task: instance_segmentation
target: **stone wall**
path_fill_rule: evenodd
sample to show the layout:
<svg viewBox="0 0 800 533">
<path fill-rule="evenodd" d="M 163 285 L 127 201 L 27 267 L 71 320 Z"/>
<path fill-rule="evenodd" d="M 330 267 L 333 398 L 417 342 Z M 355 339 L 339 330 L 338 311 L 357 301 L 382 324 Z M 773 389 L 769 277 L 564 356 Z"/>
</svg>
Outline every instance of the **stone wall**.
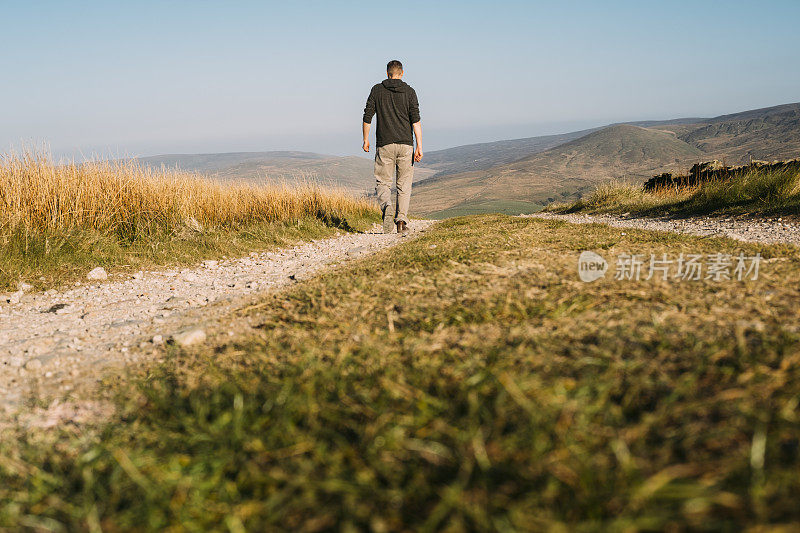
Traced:
<svg viewBox="0 0 800 533">
<path fill-rule="evenodd" d="M 654 176 L 644 184 L 643 189 L 647 191 L 654 191 L 665 187 L 674 188 L 697 186 L 703 182 L 732 179 L 753 171 L 800 171 L 800 159 L 792 159 L 794 160 L 769 162 L 753 160 L 749 165 L 729 167 L 716 160 L 702 163 L 698 163 L 691 167 L 688 174 L 682 175 L 674 175 L 669 172 Z"/>
</svg>

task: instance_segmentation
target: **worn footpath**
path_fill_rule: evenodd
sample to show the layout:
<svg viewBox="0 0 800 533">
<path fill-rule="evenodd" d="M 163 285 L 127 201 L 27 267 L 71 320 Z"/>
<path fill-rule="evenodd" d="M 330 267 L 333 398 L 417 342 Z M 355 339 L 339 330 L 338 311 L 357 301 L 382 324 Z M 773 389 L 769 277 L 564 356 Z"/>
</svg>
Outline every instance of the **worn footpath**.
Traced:
<svg viewBox="0 0 800 533">
<path fill-rule="evenodd" d="M 17 411 L 21 403 L 33 397 L 45 400 L 66 396 L 79 385 L 97 381 L 108 373 L 108 367 L 123 367 L 158 352 L 157 346 L 163 343 L 190 344 L 205 341 L 205 329 L 216 319 L 263 293 L 295 282 L 342 261 L 378 251 L 403 241 L 399 235 L 383 235 L 376 228 L 364 234 L 346 234 L 305 243 L 292 248 L 252 254 L 248 257 L 218 261 L 206 261 L 199 267 L 110 276 L 107 281 L 87 281 L 66 290 L 49 290 L 43 293 L 18 293 L 0 295 L 0 415 Z M 412 221 L 410 235 L 427 230 L 433 221 Z"/>
<path fill-rule="evenodd" d="M 606 215 L 536 213 L 529 215 L 522 215 L 555 220 L 561 220 L 572 223 L 601 223 L 614 227 L 676 232 L 709 237 L 725 237 L 746 242 L 800 244 L 800 224 L 785 220 L 781 217 L 757 220 L 732 217 L 648 218 L 639 218 L 622 215 Z"/>
</svg>

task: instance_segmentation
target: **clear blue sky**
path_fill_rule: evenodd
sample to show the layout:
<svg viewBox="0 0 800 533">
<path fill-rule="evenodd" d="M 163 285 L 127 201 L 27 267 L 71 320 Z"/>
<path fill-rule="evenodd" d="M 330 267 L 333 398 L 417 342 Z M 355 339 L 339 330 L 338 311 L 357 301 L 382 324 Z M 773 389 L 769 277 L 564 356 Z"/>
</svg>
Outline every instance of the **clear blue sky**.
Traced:
<svg viewBox="0 0 800 533">
<path fill-rule="evenodd" d="M 6 0 L 0 6 L 0 152 L 24 142 L 47 142 L 55 154 L 107 151 L 124 154 L 289 149 L 356 155 L 360 146 L 360 116 L 370 87 L 385 77 L 385 63 L 394 57 L 404 62 L 406 79 L 419 93 L 427 151 L 467 143 L 568 131 L 616 121 L 716 115 L 800 100 L 800 0 L 771 1 L 452 1 L 294 2 L 192 1 L 82 2 Z"/>
</svg>

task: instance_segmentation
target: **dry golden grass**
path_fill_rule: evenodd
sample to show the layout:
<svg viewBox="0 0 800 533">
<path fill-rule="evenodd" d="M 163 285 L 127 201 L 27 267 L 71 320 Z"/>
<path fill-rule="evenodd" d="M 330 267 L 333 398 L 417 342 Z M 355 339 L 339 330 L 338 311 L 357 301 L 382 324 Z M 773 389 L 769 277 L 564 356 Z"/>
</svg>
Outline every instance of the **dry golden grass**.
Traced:
<svg viewBox="0 0 800 533">
<path fill-rule="evenodd" d="M 800 214 L 800 172 L 797 168 L 779 169 L 756 169 L 729 179 L 719 179 L 702 182 L 698 185 L 681 187 L 663 186 L 647 192 L 640 186 L 617 182 L 602 183 L 588 196 L 572 204 L 550 204 L 544 210 L 559 213 L 587 212 L 592 213 L 629 213 L 641 216 L 741 215 L 763 216 Z"/>
<path fill-rule="evenodd" d="M 696 188 L 685 187 L 677 190 L 670 188 L 664 188 L 649 192 L 642 191 L 641 186 L 619 181 L 613 180 L 600 183 L 590 194 L 576 202 L 558 202 L 547 205 L 543 210 L 547 212 L 566 213 L 585 211 L 597 213 L 604 212 L 617 212 L 630 211 L 634 205 L 637 209 L 653 209 L 687 199 L 696 192 Z"/>
<path fill-rule="evenodd" d="M 349 215 L 364 215 L 375 208 L 365 199 L 358 199 L 343 191 L 323 189 L 309 182 L 294 188 L 283 185 L 264 186 L 242 183 L 220 183 L 189 173 L 177 171 L 156 171 L 133 162 L 97 162 L 78 164 L 55 165 L 45 155 L 26 154 L 5 156 L 0 163 L 0 229 L 23 229 L 34 232 L 82 228 L 114 233 L 131 238 L 159 229 L 167 229 L 183 225 L 195 228 L 205 226 L 236 228 L 256 222 L 294 221 L 306 217 L 341 217 Z"/>
<path fill-rule="evenodd" d="M 187 172 L 152 169 L 130 161 L 55 164 L 46 156 L 29 153 L 0 157 L 0 270 L 0 290 L 14 288 L 20 280 L 47 287 L 83 278 L 86 270 L 98 265 L 115 268 L 141 269 L 183 263 L 287 245 L 304 239 L 324 237 L 339 228 L 347 230 L 362 229 L 376 218 L 377 209 L 370 200 L 307 181 L 295 186 L 284 184 L 260 185 L 242 182 L 215 181 Z"/>
</svg>

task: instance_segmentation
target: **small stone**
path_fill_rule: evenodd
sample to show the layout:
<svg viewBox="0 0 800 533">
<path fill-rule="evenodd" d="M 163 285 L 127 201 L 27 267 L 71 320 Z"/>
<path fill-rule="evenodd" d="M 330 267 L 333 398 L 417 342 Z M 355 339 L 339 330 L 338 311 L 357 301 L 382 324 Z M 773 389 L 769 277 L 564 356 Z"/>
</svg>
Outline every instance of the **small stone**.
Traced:
<svg viewBox="0 0 800 533">
<path fill-rule="evenodd" d="M 152 343 L 155 345 L 159 345 L 163 344 L 163 336 L 159 334 L 155 335 L 154 335 L 152 339 Z"/>
<path fill-rule="evenodd" d="M 109 277 L 107 273 L 103 267 L 97 267 L 90 271 L 87 275 L 87 280 L 105 280 Z"/>
<path fill-rule="evenodd" d="M 362 246 L 358 246 L 356 247 L 351 248 L 345 253 L 349 256 L 357 256 L 362 254 L 366 252 L 366 248 Z"/>
<path fill-rule="evenodd" d="M 33 289 L 33 285 L 29 284 L 25 282 L 20 282 L 18 285 L 18 291 L 23 292 L 27 292 Z"/>
<path fill-rule="evenodd" d="M 81 315 L 81 319 L 85 321 L 92 322 L 96 322 L 102 320 L 104 316 L 100 311 L 90 311 Z M 57 310 L 56 310 L 52 312 L 57 312 Z M 62 305 L 64 304 L 59 304 Z"/>
<path fill-rule="evenodd" d="M 206 340 L 206 334 L 204 330 L 199 328 L 194 328 L 192 329 L 188 329 L 173 335 L 172 339 L 178 346 L 186 347 L 202 343 Z"/>
<path fill-rule="evenodd" d="M 42 364 L 41 360 L 37 359 L 31 359 L 23 366 L 27 370 L 36 370 L 41 368 Z"/>
<path fill-rule="evenodd" d="M 189 304 L 188 300 L 184 298 L 181 298 L 177 296 L 171 296 L 167 300 L 162 307 L 162 309 L 167 310 L 172 310 L 184 307 Z"/>
<path fill-rule="evenodd" d="M 44 311 L 41 312 L 46 313 L 57 313 L 61 310 L 66 308 L 69 304 L 62 303 L 58 303 L 53 305 Z"/>
<path fill-rule="evenodd" d="M 22 291 L 19 291 L 15 292 L 5 296 L 4 298 L 6 302 L 12 305 L 19 304 L 20 300 L 24 293 Z"/>
<path fill-rule="evenodd" d="M 202 266 L 206 268 L 214 268 L 218 266 L 218 261 L 214 260 L 207 260 L 202 262 Z"/>
</svg>

